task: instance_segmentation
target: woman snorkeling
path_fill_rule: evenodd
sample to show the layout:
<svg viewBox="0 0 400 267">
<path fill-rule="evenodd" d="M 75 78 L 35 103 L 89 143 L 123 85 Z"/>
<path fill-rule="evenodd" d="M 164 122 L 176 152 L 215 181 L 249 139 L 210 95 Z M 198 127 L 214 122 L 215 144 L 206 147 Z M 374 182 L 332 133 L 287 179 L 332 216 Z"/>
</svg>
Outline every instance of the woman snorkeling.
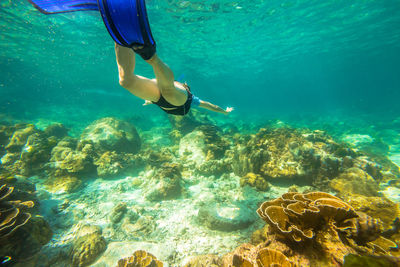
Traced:
<svg viewBox="0 0 400 267">
<path fill-rule="evenodd" d="M 115 51 L 119 74 L 119 84 L 135 96 L 145 100 L 144 105 L 153 104 L 157 105 L 168 114 L 179 115 L 183 115 L 187 114 L 192 106 L 196 106 L 216 112 L 227 114 L 233 111 L 233 107 L 222 108 L 209 102 L 201 100 L 192 94 L 188 85 L 174 80 L 174 75 L 172 71 L 158 56 L 155 51 L 155 47 L 146 47 L 142 46 L 130 48 L 115 44 Z M 134 51 L 140 55 L 146 62 L 152 66 L 155 75 L 155 79 L 149 79 L 145 77 L 134 74 L 135 64 L 135 55 Z"/>
</svg>

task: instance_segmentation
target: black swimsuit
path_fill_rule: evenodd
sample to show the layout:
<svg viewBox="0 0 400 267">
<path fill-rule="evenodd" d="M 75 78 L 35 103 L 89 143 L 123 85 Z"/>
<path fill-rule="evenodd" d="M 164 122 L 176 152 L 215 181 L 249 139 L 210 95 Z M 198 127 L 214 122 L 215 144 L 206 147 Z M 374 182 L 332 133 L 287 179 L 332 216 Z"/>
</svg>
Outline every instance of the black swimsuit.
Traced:
<svg viewBox="0 0 400 267">
<path fill-rule="evenodd" d="M 158 101 L 156 102 L 151 102 L 157 105 L 164 111 L 169 114 L 176 115 L 180 115 L 182 116 L 188 113 L 190 109 L 193 96 L 191 92 L 187 89 L 188 97 L 186 101 L 183 105 L 177 106 L 173 105 L 166 100 L 162 95 L 160 92 L 160 97 Z M 163 108 L 173 108 L 175 109 L 168 110 Z"/>
</svg>

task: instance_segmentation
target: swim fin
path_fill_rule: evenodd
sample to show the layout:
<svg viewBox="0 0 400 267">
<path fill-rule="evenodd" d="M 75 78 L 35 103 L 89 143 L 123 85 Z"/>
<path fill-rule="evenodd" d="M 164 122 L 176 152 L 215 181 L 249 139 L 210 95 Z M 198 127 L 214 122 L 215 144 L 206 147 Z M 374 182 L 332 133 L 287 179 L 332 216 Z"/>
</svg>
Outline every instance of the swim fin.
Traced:
<svg viewBox="0 0 400 267">
<path fill-rule="evenodd" d="M 99 10 L 97 3 L 97 0 L 27 0 L 31 3 L 41 12 L 45 14 L 54 14 L 61 13 L 78 11 L 93 10 Z"/>
<path fill-rule="evenodd" d="M 102 16 L 105 25 L 108 31 L 115 42 L 122 46 L 129 47 L 131 48 L 144 59 L 147 60 L 151 58 L 156 52 L 156 43 L 152 35 L 147 14 L 145 0 L 97 0 L 100 12 Z"/>
<path fill-rule="evenodd" d="M 148 19 L 145 0 L 28 0 L 41 12 L 45 14 L 52 14 L 77 11 L 92 10 L 99 10 L 105 25 L 109 33 L 116 43 L 122 46 L 131 48 L 145 60 L 149 59 L 156 53 L 156 43 L 152 35 Z"/>
</svg>

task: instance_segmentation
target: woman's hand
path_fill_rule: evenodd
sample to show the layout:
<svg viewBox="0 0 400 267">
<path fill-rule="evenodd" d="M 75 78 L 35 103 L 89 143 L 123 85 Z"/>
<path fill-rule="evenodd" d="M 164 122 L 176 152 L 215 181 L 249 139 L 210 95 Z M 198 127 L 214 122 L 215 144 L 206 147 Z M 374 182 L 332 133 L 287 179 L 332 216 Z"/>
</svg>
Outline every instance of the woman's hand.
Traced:
<svg viewBox="0 0 400 267">
<path fill-rule="evenodd" d="M 143 107 L 144 106 L 152 104 L 152 102 L 148 100 L 144 100 L 146 101 L 143 103 Z"/>
<path fill-rule="evenodd" d="M 232 107 L 227 107 L 225 110 L 225 114 L 228 114 L 234 110 L 234 108 Z"/>
</svg>

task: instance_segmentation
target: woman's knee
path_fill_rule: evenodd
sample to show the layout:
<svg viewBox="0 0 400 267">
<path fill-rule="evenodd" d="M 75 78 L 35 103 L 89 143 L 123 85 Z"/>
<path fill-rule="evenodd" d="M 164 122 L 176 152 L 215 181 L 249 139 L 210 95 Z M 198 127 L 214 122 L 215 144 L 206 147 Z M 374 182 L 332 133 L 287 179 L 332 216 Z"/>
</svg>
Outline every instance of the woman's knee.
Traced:
<svg viewBox="0 0 400 267">
<path fill-rule="evenodd" d="M 125 77 L 119 77 L 119 83 L 122 87 L 127 88 L 133 87 L 136 80 L 136 77 L 132 76 L 128 77 L 124 76 Z"/>
</svg>

